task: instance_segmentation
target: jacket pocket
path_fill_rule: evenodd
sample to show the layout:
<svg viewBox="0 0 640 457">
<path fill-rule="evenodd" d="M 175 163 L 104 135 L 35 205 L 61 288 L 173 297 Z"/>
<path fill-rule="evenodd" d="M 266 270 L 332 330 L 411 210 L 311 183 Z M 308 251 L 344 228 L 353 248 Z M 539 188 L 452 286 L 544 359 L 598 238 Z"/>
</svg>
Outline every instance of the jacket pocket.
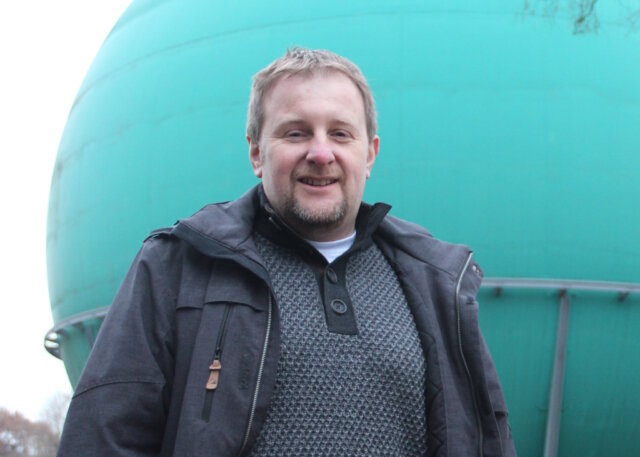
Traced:
<svg viewBox="0 0 640 457">
<path fill-rule="evenodd" d="M 224 310 L 222 319 L 218 331 L 213 357 L 209 369 L 209 377 L 204 387 L 206 391 L 204 401 L 202 412 L 202 420 L 207 421 L 210 419 L 214 396 L 220 382 L 220 377 L 222 370 L 222 359 L 225 340 L 228 324 L 233 308 L 231 304 L 226 304 Z"/>
</svg>

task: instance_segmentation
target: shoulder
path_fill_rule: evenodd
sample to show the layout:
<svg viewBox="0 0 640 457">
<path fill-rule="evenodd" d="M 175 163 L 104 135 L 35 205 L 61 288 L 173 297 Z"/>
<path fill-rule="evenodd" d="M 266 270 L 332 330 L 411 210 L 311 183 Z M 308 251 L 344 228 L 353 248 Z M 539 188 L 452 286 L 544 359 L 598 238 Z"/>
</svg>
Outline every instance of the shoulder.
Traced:
<svg viewBox="0 0 640 457">
<path fill-rule="evenodd" d="M 233 245 L 240 242 L 249 236 L 252 230 L 257 208 L 257 188 L 254 187 L 235 200 L 207 204 L 189 217 L 179 219 L 175 224 L 154 230 L 145 238 L 143 248 L 152 252 L 170 247 L 179 249 L 181 237 L 179 236 L 180 228 L 187 228 L 192 232 L 206 238 L 219 240 Z"/>
<path fill-rule="evenodd" d="M 430 232 L 420 225 L 392 216 L 386 216 L 379 226 L 378 234 L 380 238 L 394 249 L 409 255 L 415 261 L 422 262 L 453 277 L 457 277 L 463 269 L 472 250 L 467 245 L 451 243 L 433 237 Z"/>
<path fill-rule="evenodd" d="M 133 265 L 140 268 L 154 278 L 162 277 L 169 287 L 177 287 L 176 281 L 201 275 L 209 270 L 213 260 L 211 246 L 223 246 L 232 251 L 238 250 L 251 235 L 255 213 L 256 190 L 255 187 L 235 201 L 208 204 L 191 216 L 177 221 L 172 225 L 154 230 L 145 238 Z"/>
<path fill-rule="evenodd" d="M 393 232 L 398 236 L 412 236 L 434 238 L 429 231 L 423 227 L 415 223 L 391 215 L 387 215 L 381 224 L 388 230 Z"/>
<path fill-rule="evenodd" d="M 386 246 L 387 253 L 395 259 L 397 265 L 410 270 L 421 264 L 446 275 L 451 280 L 450 284 L 459 284 L 461 292 L 474 297 L 483 279 L 483 271 L 472 257 L 472 252 L 468 245 L 451 243 L 437 239 L 421 226 L 392 216 L 386 216 L 378 228 L 379 237 Z"/>
<path fill-rule="evenodd" d="M 203 242 L 214 240 L 224 245 L 234 248 L 240 245 L 250 237 L 253 230 L 254 223 L 258 208 L 258 192 L 256 186 L 236 200 L 218 203 L 208 204 L 191 216 L 180 220 L 171 227 L 157 230 L 151 233 L 149 238 L 161 238 L 175 236 L 193 244 L 196 239 Z M 190 236 L 180 236 L 186 233 Z"/>
</svg>

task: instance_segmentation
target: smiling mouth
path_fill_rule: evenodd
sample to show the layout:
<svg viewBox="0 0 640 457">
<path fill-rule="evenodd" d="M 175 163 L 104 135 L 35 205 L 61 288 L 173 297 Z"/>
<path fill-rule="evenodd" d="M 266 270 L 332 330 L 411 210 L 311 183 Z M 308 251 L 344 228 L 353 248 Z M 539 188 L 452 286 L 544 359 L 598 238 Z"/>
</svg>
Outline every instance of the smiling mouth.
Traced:
<svg viewBox="0 0 640 457">
<path fill-rule="evenodd" d="M 310 178 L 306 177 L 304 178 L 300 178 L 299 181 L 300 182 L 304 184 L 316 187 L 322 187 L 330 185 L 337 182 L 338 180 L 337 179 L 329 178 Z"/>
</svg>

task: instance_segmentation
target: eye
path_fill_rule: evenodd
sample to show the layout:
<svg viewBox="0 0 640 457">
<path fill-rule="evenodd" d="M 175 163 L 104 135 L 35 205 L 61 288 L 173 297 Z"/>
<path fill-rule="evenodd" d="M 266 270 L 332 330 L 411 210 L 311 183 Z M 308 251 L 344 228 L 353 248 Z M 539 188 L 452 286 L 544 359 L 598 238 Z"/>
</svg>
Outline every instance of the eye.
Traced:
<svg viewBox="0 0 640 457">
<path fill-rule="evenodd" d="M 352 138 L 352 136 L 348 131 L 341 129 L 337 130 L 335 130 L 331 132 L 331 136 L 335 138 L 340 141 L 343 141 L 348 140 Z"/>
<path fill-rule="evenodd" d="M 284 135 L 284 138 L 292 140 L 298 140 L 306 138 L 306 134 L 303 130 L 297 129 L 291 129 L 293 130 L 286 131 Z"/>
</svg>

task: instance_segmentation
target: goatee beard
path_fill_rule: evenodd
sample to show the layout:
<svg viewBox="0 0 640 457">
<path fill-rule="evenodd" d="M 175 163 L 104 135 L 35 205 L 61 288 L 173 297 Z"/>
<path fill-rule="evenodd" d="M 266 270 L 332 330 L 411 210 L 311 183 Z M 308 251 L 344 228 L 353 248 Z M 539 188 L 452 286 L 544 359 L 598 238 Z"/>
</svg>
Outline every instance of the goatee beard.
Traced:
<svg viewBox="0 0 640 457">
<path fill-rule="evenodd" d="M 284 208 L 284 219 L 291 221 L 292 225 L 307 227 L 329 227 L 337 224 L 343 221 L 347 212 L 347 202 L 343 198 L 339 204 L 331 208 L 320 210 L 316 210 L 303 207 L 295 198 L 290 198 L 286 200 Z"/>
</svg>

